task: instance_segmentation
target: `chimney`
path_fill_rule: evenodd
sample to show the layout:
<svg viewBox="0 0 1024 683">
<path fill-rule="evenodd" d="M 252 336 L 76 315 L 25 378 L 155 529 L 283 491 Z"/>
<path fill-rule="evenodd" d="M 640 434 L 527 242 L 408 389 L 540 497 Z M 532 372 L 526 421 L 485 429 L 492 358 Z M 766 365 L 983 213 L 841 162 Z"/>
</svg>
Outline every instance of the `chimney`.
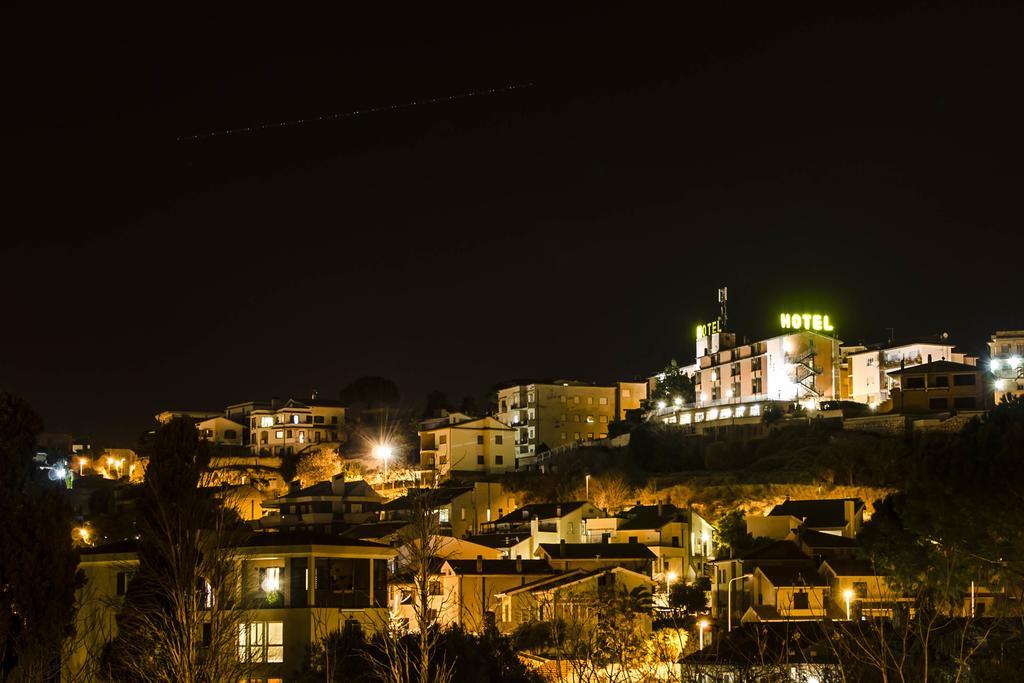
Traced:
<svg viewBox="0 0 1024 683">
<path fill-rule="evenodd" d="M 562 514 L 562 509 L 560 504 L 556 506 L 556 510 L 555 508 L 556 516 L 557 517 L 561 518 Z"/>
<path fill-rule="evenodd" d="M 928 353 L 930 354 L 927 354 L 927 362 L 930 363 L 932 362 L 932 354 Z"/>
<path fill-rule="evenodd" d="M 479 575 L 483 573 L 483 555 L 477 555 L 476 560 L 476 571 Z"/>
<path fill-rule="evenodd" d="M 637 499 L 636 502 L 636 506 L 640 506 L 641 504 L 641 500 Z"/>
<path fill-rule="evenodd" d="M 565 557 L 565 548 L 566 544 L 565 540 L 561 540 L 560 543 L 560 557 Z"/>
<path fill-rule="evenodd" d="M 522 556 L 517 554 L 516 559 L 516 573 L 521 574 L 523 571 Z"/>
<path fill-rule="evenodd" d="M 660 499 L 657 502 L 657 516 L 660 518 L 662 515 L 662 503 Z"/>
<path fill-rule="evenodd" d="M 536 538 L 539 532 L 539 518 L 535 517 L 530 520 L 530 533 L 531 537 Z"/>
<path fill-rule="evenodd" d="M 318 398 L 318 391 L 314 389 L 312 392 L 311 396 L 311 400 L 317 400 Z"/>
</svg>

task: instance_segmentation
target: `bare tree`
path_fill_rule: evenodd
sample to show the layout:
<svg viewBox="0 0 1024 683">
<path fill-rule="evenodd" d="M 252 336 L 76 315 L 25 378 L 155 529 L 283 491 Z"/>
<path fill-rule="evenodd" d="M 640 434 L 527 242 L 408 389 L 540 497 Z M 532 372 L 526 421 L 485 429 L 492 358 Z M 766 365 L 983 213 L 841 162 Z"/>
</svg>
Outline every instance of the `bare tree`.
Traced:
<svg viewBox="0 0 1024 683">
<path fill-rule="evenodd" d="M 341 459 L 336 450 L 329 447 L 317 447 L 301 455 L 296 466 L 296 476 L 304 487 L 330 479 L 342 471 Z"/>
<path fill-rule="evenodd" d="M 590 501 L 599 508 L 612 512 L 620 510 L 634 498 L 634 490 L 622 475 L 617 473 L 609 473 L 603 475 L 592 477 L 589 483 Z"/>
</svg>

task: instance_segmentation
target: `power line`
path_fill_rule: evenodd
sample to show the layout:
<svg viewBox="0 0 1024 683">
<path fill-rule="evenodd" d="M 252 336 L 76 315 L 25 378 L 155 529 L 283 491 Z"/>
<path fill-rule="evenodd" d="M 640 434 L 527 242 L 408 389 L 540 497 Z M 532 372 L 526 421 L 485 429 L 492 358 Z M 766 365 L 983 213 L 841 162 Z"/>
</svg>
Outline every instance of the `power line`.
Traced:
<svg viewBox="0 0 1024 683">
<path fill-rule="evenodd" d="M 428 105 L 497 94 L 533 87 L 532 81 L 503 87 L 471 91 L 453 95 L 432 98 L 424 100 L 415 100 L 403 103 L 378 106 L 306 118 L 268 123 L 176 137 L 177 142 L 189 142 L 216 136 L 233 135 L 258 132 L 264 130 L 274 129 L 310 123 L 342 119 L 380 112 L 400 110 L 416 106 Z"/>
</svg>

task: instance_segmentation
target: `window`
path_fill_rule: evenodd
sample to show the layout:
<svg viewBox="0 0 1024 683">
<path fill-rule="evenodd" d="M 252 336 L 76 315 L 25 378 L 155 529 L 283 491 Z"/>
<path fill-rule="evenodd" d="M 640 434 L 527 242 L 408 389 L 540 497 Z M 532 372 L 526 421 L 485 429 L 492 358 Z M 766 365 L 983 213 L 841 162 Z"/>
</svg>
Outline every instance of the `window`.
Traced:
<svg viewBox="0 0 1024 683">
<path fill-rule="evenodd" d="M 575 530 L 574 523 L 569 521 L 568 526 L 568 532 L 570 535 L 574 534 L 574 528 Z"/>
<path fill-rule="evenodd" d="M 260 589 L 267 593 L 277 591 L 281 588 L 280 576 L 281 567 L 259 567 L 259 583 Z"/>
<path fill-rule="evenodd" d="M 762 393 L 762 378 L 758 377 L 752 379 L 752 392 L 756 394 Z"/>
<path fill-rule="evenodd" d="M 600 415 L 599 418 L 599 422 L 602 423 L 607 423 L 608 421 L 608 416 L 604 415 Z"/>
<path fill-rule="evenodd" d="M 535 402 L 535 396 L 534 392 L 528 392 L 528 403 L 531 404 Z"/>
<path fill-rule="evenodd" d="M 855 594 L 858 598 L 863 599 L 867 597 L 868 593 L 868 586 L 867 582 L 853 582 L 852 586 Z"/>
<path fill-rule="evenodd" d="M 953 382 L 954 386 L 976 386 L 976 375 L 972 374 L 960 374 L 953 376 Z"/>
<path fill-rule="evenodd" d="M 438 444 L 441 445 L 447 444 L 447 434 L 443 434 L 438 436 Z"/>
<path fill-rule="evenodd" d="M 793 609 L 798 610 L 805 610 L 809 609 L 809 600 L 808 593 L 804 592 L 798 592 L 793 594 Z"/>
<path fill-rule="evenodd" d="M 905 381 L 905 389 L 921 389 L 925 388 L 925 378 L 922 376 L 914 376 L 912 377 L 907 377 Z"/>
<path fill-rule="evenodd" d="M 975 397 L 954 397 L 954 407 L 959 410 L 973 410 L 977 408 Z"/>
<path fill-rule="evenodd" d="M 573 399 L 574 404 L 579 404 L 580 402 L 580 397 L 578 396 L 574 396 Z"/>
<path fill-rule="evenodd" d="M 580 415 L 576 414 L 574 415 L 573 416 L 573 422 L 578 423 L 580 422 Z"/>
<path fill-rule="evenodd" d="M 484 465 L 485 463 L 485 456 L 482 454 L 478 454 L 477 457 L 477 464 L 480 465 Z"/>
<path fill-rule="evenodd" d="M 275 438 L 278 439 L 283 439 L 284 437 L 284 431 L 282 430 L 276 430 L 275 433 Z"/>
<path fill-rule="evenodd" d="M 292 414 L 291 419 L 292 424 L 299 424 L 300 419 L 300 415 L 293 415 Z"/>
<path fill-rule="evenodd" d="M 278 663 L 283 662 L 283 622 L 252 622 L 239 624 L 239 657 L 241 661 L 257 663 Z"/>
<path fill-rule="evenodd" d="M 628 543 L 633 544 L 639 543 L 638 542 L 638 536 L 629 536 L 628 539 Z"/>
<path fill-rule="evenodd" d="M 428 594 L 431 596 L 440 596 L 442 593 L 441 582 L 438 580 L 431 580 L 428 584 Z"/>
<path fill-rule="evenodd" d="M 224 438 L 227 439 L 233 440 L 237 438 L 237 431 L 235 430 L 229 429 L 224 431 Z"/>
<path fill-rule="evenodd" d="M 566 396 L 564 395 L 560 395 L 559 398 L 561 403 L 566 403 Z"/>
<path fill-rule="evenodd" d="M 259 427 L 268 427 L 273 426 L 274 420 L 272 416 L 261 416 L 259 420 Z"/>
<path fill-rule="evenodd" d="M 587 434 L 587 438 L 588 440 L 592 440 L 594 437 L 594 433 L 592 432 L 588 432 Z"/>
<path fill-rule="evenodd" d="M 133 577 L 133 573 L 122 571 L 117 573 L 116 580 L 116 595 L 125 595 L 127 587 Z"/>
<path fill-rule="evenodd" d="M 731 376 L 734 377 L 741 375 L 741 367 L 740 363 L 734 363 L 731 367 Z"/>
<path fill-rule="evenodd" d="M 501 435 L 497 435 L 493 438 L 495 438 L 495 444 L 498 445 L 502 445 L 503 443 L 503 436 Z"/>
<path fill-rule="evenodd" d="M 476 443 L 479 445 L 483 445 L 484 443 L 484 436 L 482 435 L 477 435 L 476 439 Z"/>
<path fill-rule="evenodd" d="M 679 547 L 679 537 L 674 535 L 671 539 L 671 543 L 672 547 Z"/>
<path fill-rule="evenodd" d="M 574 435 L 574 440 L 580 440 L 581 436 L 582 435 L 578 432 L 575 432 Z"/>
<path fill-rule="evenodd" d="M 607 438 L 607 433 L 599 433 L 598 436 L 598 438 L 603 439 Z"/>
<path fill-rule="evenodd" d="M 586 421 L 589 425 L 594 423 L 594 416 L 592 415 L 587 415 L 586 417 Z"/>
<path fill-rule="evenodd" d="M 290 430 L 286 430 L 286 438 L 290 439 L 293 438 L 293 431 L 289 429 Z"/>
<path fill-rule="evenodd" d="M 338 417 L 336 416 L 332 416 L 331 419 L 331 423 L 333 424 L 337 424 L 338 422 Z"/>
<path fill-rule="evenodd" d="M 631 396 L 631 390 L 627 388 L 623 388 L 621 391 L 621 394 L 623 398 L 630 398 Z"/>
<path fill-rule="evenodd" d="M 498 465 L 502 465 L 503 463 L 503 456 L 501 455 L 496 455 L 495 458 L 495 464 Z"/>
<path fill-rule="evenodd" d="M 949 376 L 944 375 L 934 376 L 931 386 L 938 387 L 949 387 Z"/>
<path fill-rule="evenodd" d="M 567 433 L 565 432 L 561 432 L 560 434 L 560 438 L 563 442 L 564 441 L 567 439 Z"/>
<path fill-rule="evenodd" d="M 467 508 L 463 507 L 459 509 L 460 515 L 460 520 L 464 521 L 466 518 L 466 509 Z"/>
<path fill-rule="evenodd" d="M 607 397 L 599 397 L 599 405 L 607 405 L 608 401 Z"/>
<path fill-rule="evenodd" d="M 446 455 L 441 455 L 438 457 L 438 461 L 439 465 L 447 465 L 448 461 L 448 456 Z"/>
<path fill-rule="evenodd" d="M 313 419 L 314 424 L 323 424 L 325 420 L 324 421 L 324 416 L 320 415 L 315 415 Z"/>
<path fill-rule="evenodd" d="M 299 430 L 298 435 L 300 444 L 305 442 L 306 433 L 305 430 Z"/>
<path fill-rule="evenodd" d="M 450 512 L 448 508 L 442 508 L 438 509 L 439 523 L 446 524 L 450 523 Z"/>
<path fill-rule="evenodd" d="M 929 409 L 934 410 L 944 410 L 948 408 L 948 398 L 930 398 L 929 401 Z"/>
<path fill-rule="evenodd" d="M 593 402 L 593 397 L 588 396 L 587 399 L 587 405 L 593 405 L 594 401 Z"/>
</svg>

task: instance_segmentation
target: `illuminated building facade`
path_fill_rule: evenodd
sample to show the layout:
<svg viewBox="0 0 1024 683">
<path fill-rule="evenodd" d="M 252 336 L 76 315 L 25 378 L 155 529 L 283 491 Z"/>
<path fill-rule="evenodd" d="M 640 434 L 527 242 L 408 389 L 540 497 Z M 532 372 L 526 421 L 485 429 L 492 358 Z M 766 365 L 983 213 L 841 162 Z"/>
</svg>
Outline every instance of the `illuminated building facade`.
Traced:
<svg viewBox="0 0 1024 683">
<path fill-rule="evenodd" d="M 994 398 L 996 405 L 1008 396 L 1024 396 L 1024 346 L 1024 330 L 1002 330 L 992 335 L 988 343 L 989 355 L 989 367 L 993 380 Z"/>
<path fill-rule="evenodd" d="M 278 408 L 253 409 L 249 415 L 250 441 L 250 450 L 261 455 L 276 455 L 298 452 L 315 443 L 339 441 L 339 431 L 344 421 L 345 409 L 338 401 L 318 399 L 302 401 L 291 399 Z"/>
<path fill-rule="evenodd" d="M 891 391 L 899 385 L 899 375 L 889 374 L 894 370 L 912 367 L 939 360 L 945 360 L 972 365 L 976 364 L 976 358 L 957 351 L 952 344 L 943 339 L 935 341 L 922 340 L 898 344 L 877 345 L 868 347 L 844 347 L 843 351 L 849 371 L 849 387 L 841 393 L 842 398 L 876 407 L 890 398 Z"/>
<path fill-rule="evenodd" d="M 515 439 L 517 466 L 534 463 L 537 452 L 577 442 L 607 438 L 609 422 L 624 419 L 627 410 L 639 409 L 647 396 L 647 382 L 621 382 L 608 386 L 599 386 L 576 381 L 561 380 L 549 383 L 520 384 L 498 390 L 498 419 L 516 430 Z"/>
<path fill-rule="evenodd" d="M 419 432 L 420 444 L 420 468 L 434 471 L 437 482 L 448 480 L 455 473 L 474 473 L 485 474 L 502 473 L 515 468 L 515 444 L 516 430 L 491 417 L 456 420 Z"/>
</svg>

